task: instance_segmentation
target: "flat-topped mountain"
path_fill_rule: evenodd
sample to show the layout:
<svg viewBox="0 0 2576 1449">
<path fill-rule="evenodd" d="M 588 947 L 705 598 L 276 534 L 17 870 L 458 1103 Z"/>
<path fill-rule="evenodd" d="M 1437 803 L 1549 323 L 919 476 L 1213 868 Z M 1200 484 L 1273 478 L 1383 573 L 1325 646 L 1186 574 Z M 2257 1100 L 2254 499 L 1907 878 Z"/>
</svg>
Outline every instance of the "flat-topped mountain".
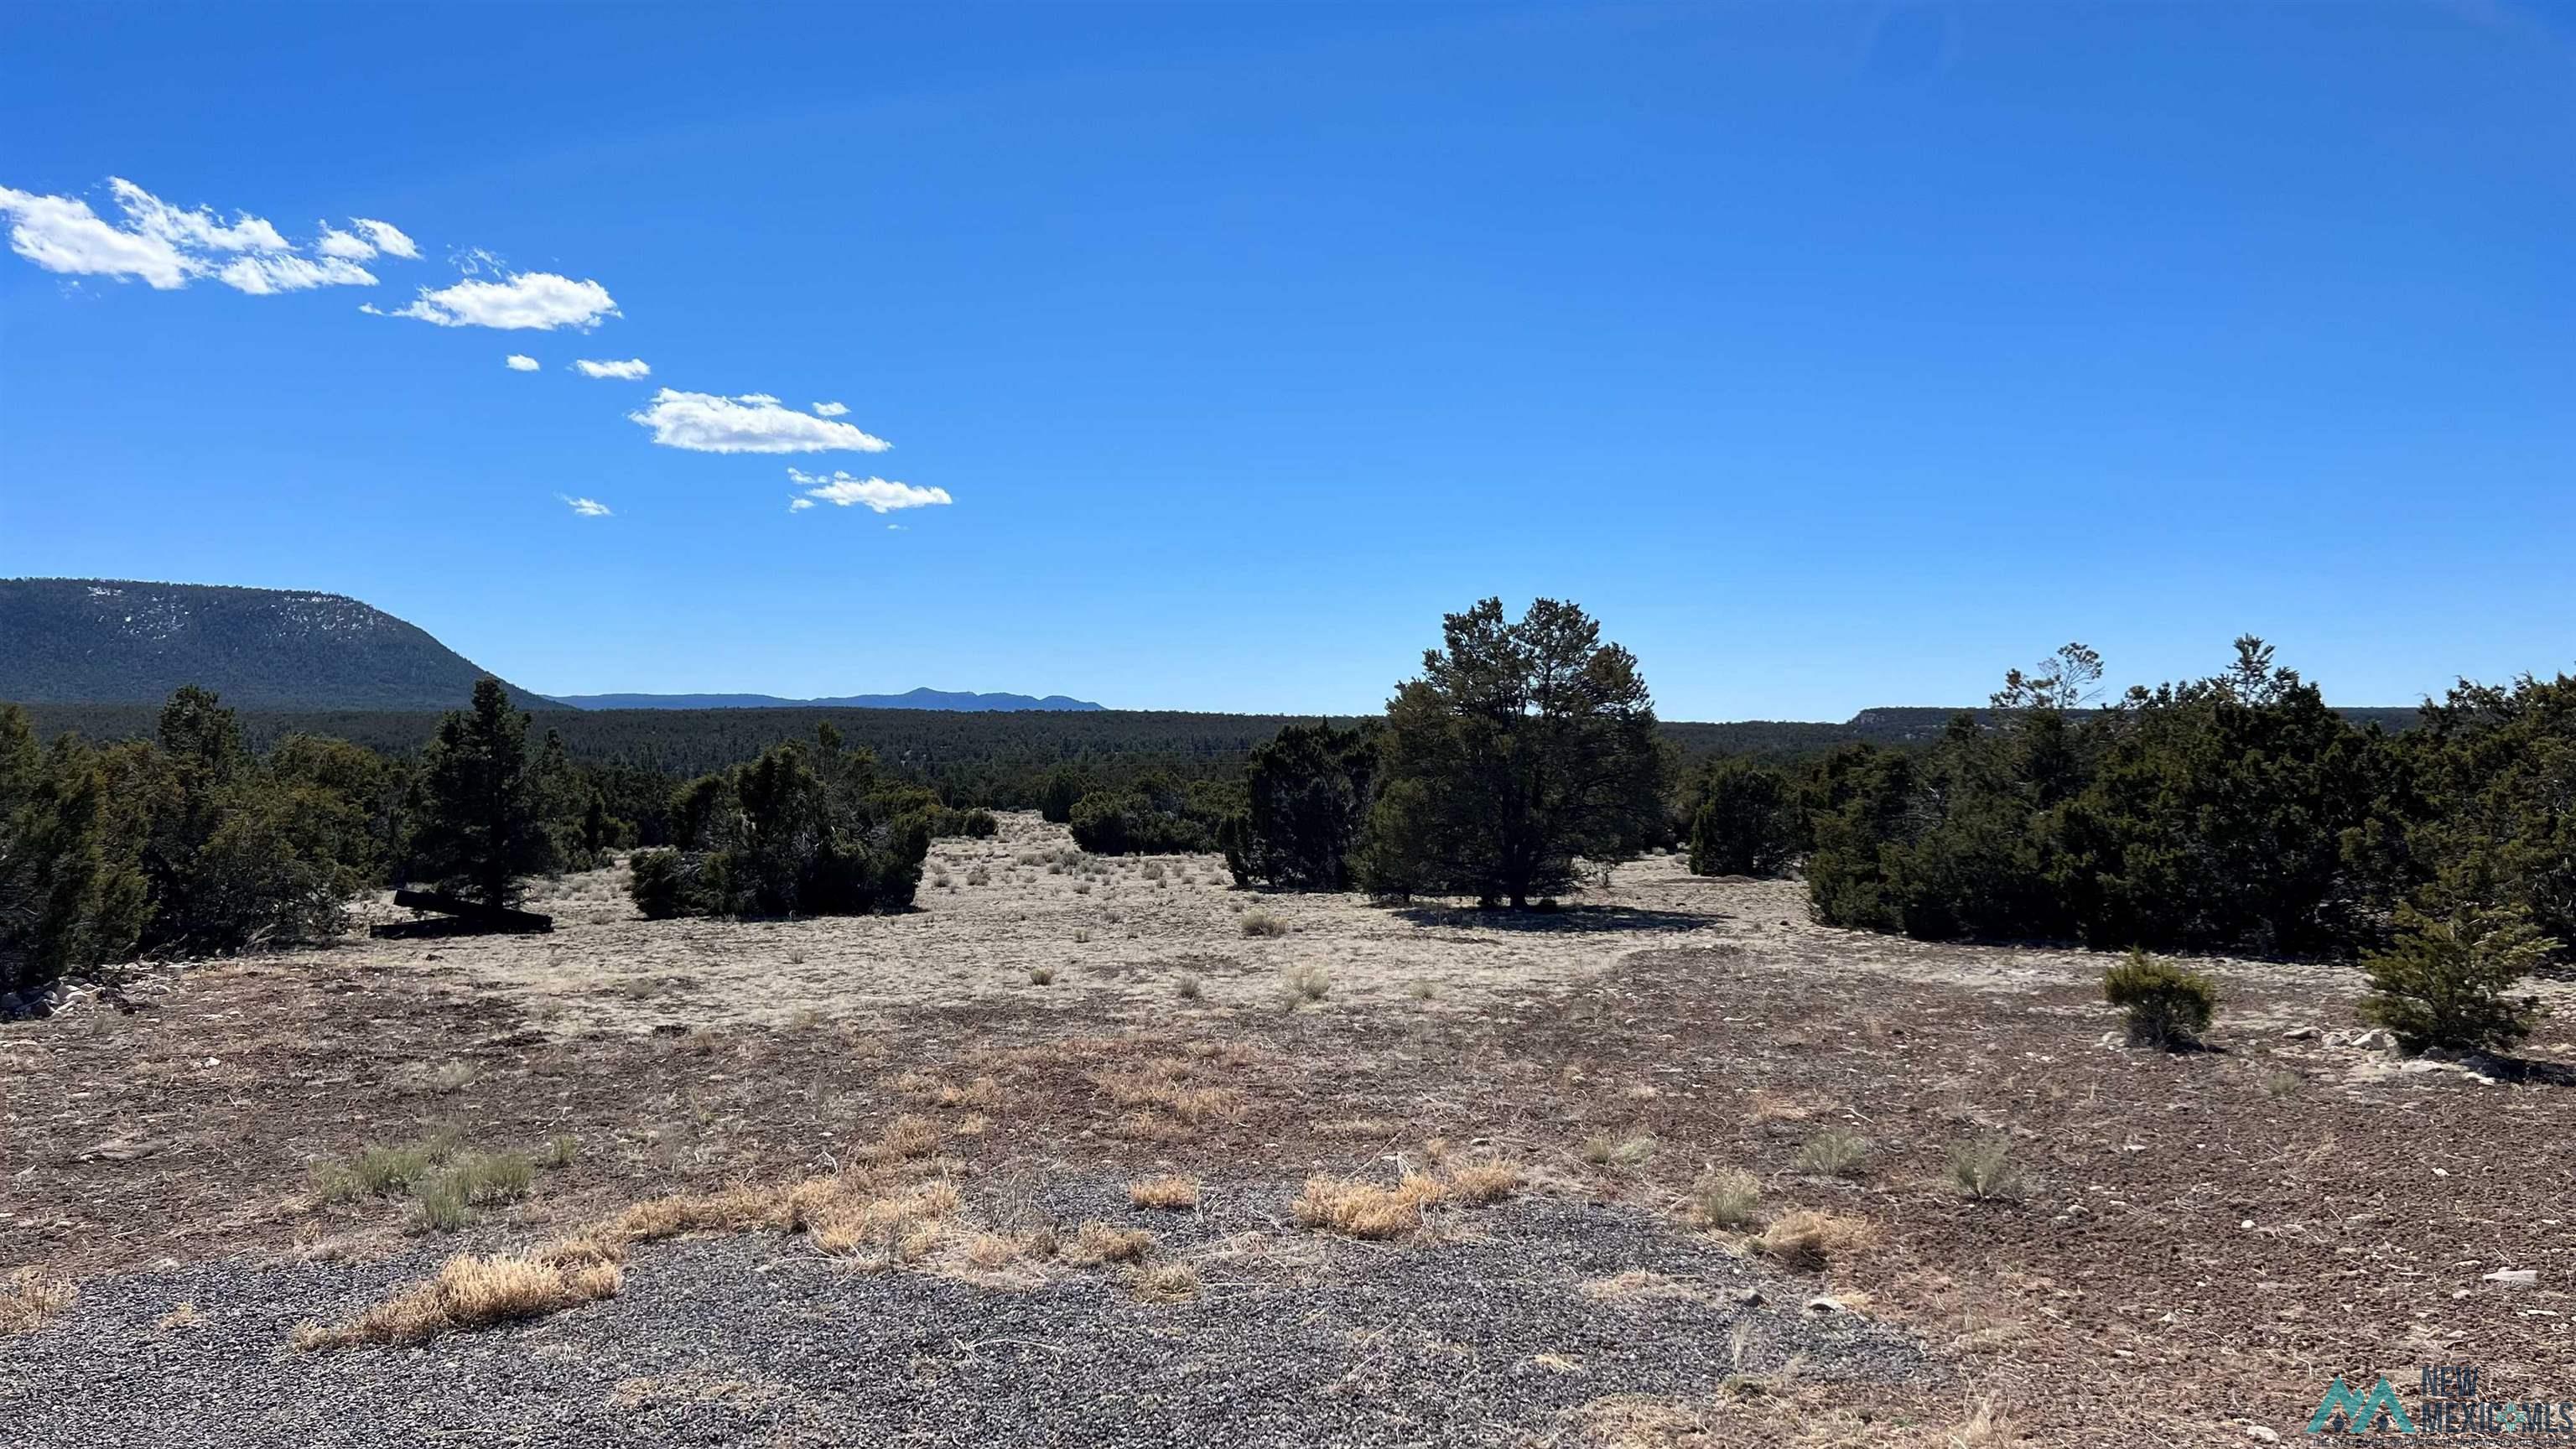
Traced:
<svg viewBox="0 0 2576 1449">
<path fill-rule="evenodd" d="M 487 672 L 417 627 L 358 600 L 329 593 L 101 579 L 0 579 L 0 700 L 27 703 L 157 703 L 180 685 L 193 683 L 217 691 L 229 705 L 258 709 L 450 709 L 468 704 L 474 683 Z M 521 706 L 543 706 L 549 701 L 512 685 L 511 692 Z"/>
</svg>

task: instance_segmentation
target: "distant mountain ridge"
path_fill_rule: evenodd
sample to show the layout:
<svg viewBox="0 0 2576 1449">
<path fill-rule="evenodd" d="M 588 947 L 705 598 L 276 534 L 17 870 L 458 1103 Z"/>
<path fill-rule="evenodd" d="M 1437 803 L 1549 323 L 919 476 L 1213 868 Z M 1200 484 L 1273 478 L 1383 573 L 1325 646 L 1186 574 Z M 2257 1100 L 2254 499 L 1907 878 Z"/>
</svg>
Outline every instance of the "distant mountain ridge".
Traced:
<svg viewBox="0 0 2576 1449">
<path fill-rule="evenodd" d="M 833 708 L 974 711 L 1103 711 L 1104 705 L 1060 695 L 1034 697 L 1020 694 L 939 691 L 923 687 L 897 695 L 861 695 L 799 699 L 753 694 L 685 694 L 669 695 L 634 693 L 554 696 L 559 703 L 587 710 L 656 709 Z"/>
<path fill-rule="evenodd" d="M 22 578 L 0 580 L 0 700 L 30 704 L 157 703 L 184 683 L 212 688 L 231 706 L 256 709 L 447 710 L 468 704 L 475 682 L 489 673 L 419 628 L 360 601 L 330 593 L 123 580 Z M 545 707 L 551 702 L 515 685 L 507 688 L 522 707 Z"/>
</svg>

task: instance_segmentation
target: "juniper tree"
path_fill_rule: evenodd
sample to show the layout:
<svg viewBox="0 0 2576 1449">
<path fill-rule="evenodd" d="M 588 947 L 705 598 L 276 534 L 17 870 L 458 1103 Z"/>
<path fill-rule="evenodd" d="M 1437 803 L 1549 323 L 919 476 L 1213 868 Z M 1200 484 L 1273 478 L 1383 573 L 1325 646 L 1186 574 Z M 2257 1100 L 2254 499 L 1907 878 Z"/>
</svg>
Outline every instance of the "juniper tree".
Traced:
<svg viewBox="0 0 2576 1449">
<path fill-rule="evenodd" d="M 1573 604 L 1540 598 L 1518 621 L 1506 620 L 1499 598 L 1444 619 L 1444 648 L 1426 651 L 1422 675 L 1401 685 L 1388 707 L 1383 790 L 1371 815 L 1370 882 L 1377 889 L 1464 894 L 1518 908 L 1572 885 L 1577 857 L 1606 862 L 1630 855 L 1659 832 L 1666 769 L 1650 695 L 1629 651 L 1601 641 L 1598 623 Z"/>
</svg>

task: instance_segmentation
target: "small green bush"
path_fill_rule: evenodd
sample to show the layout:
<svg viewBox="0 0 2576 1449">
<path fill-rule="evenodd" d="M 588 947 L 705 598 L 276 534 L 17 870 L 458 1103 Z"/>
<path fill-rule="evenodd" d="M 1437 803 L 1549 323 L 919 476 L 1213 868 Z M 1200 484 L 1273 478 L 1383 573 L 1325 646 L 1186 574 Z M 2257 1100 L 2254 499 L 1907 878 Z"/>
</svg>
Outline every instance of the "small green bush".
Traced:
<svg viewBox="0 0 2576 1449">
<path fill-rule="evenodd" d="M 2126 1011 L 2129 1041 L 2134 1045 L 2181 1051 L 2198 1046 L 2212 1019 L 2220 997 L 2212 979 L 2133 949 L 2125 962 L 2106 971 L 2102 982 L 2105 1001 Z"/>
<path fill-rule="evenodd" d="M 1948 1174 L 1953 1186 L 1965 1197 L 1973 1201 L 2018 1201 L 2027 1191 L 2020 1169 L 2011 1161 L 2009 1140 L 2001 1135 L 1991 1135 L 1954 1146 L 1949 1157 Z"/>
<path fill-rule="evenodd" d="M 1692 1185 L 1687 1201 L 1687 1212 L 1694 1225 L 1707 1229 L 1739 1229 L 1750 1225 L 1757 1216 L 1760 1194 L 1758 1182 L 1750 1173 L 1737 1169 L 1710 1168 L 1702 1172 Z"/>
<path fill-rule="evenodd" d="M 1818 1133 L 1805 1144 L 1799 1155 L 1799 1164 L 1804 1170 L 1824 1176 L 1851 1177 L 1859 1175 L 1865 1162 L 1869 1146 L 1868 1139 L 1844 1127 L 1829 1127 Z"/>
<path fill-rule="evenodd" d="M 2519 908 L 2465 908 L 2439 918 L 2407 906 L 2399 908 L 2397 937 L 2389 950 L 2364 958 L 2363 967 L 2373 990 L 2360 1006 L 2364 1018 L 2391 1031 L 2409 1051 L 2430 1047 L 2487 1051 L 2504 1050 L 2528 1035 L 2543 1009 L 2536 996 L 2511 997 L 2510 990 L 2545 960 L 2558 944 L 2540 933 Z"/>
</svg>

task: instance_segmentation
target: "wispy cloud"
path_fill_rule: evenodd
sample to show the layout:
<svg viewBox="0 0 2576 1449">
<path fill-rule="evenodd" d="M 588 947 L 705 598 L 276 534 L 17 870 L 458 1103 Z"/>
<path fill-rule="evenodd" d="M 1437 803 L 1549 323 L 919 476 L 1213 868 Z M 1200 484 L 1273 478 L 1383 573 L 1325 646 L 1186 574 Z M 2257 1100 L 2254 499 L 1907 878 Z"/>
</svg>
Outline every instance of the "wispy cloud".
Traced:
<svg viewBox="0 0 2576 1449">
<path fill-rule="evenodd" d="M 793 496 L 787 508 L 791 513 L 810 509 L 815 506 L 813 499 L 800 496 Z"/>
<path fill-rule="evenodd" d="M 351 224 L 385 255 L 417 261 L 421 254 L 416 242 L 398 228 L 384 221 L 368 218 L 355 218 Z"/>
<path fill-rule="evenodd" d="M 575 515 L 583 517 L 606 517 L 613 516 L 611 508 L 595 499 L 558 494 L 559 499 L 568 506 Z"/>
<path fill-rule="evenodd" d="M 566 326 L 588 331 L 605 318 L 621 315 L 608 291 L 596 282 L 539 272 L 509 274 L 498 282 L 470 277 L 444 289 L 422 289 L 417 301 L 389 312 L 369 306 L 362 309 L 384 315 L 415 318 L 446 327 L 477 326 L 503 330 L 552 330 Z"/>
<path fill-rule="evenodd" d="M 837 418 L 847 414 L 850 410 L 845 404 L 835 401 L 813 403 L 811 409 L 812 413 L 825 418 Z"/>
<path fill-rule="evenodd" d="M 378 253 L 415 260 L 420 256 L 416 243 L 407 235 L 387 222 L 358 217 L 350 222 L 351 230 L 334 229 L 327 221 L 320 223 L 322 231 L 313 248 L 323 256 L 358 262 L 373 259 Z"/>
<path fill-rule="evenodd" d="M 650 374 L 652 368 L 643 360 L 639 358 L 621 361 L 577 360 L 573 366 L 587 377 L 632 380 L 644 378 Z"/>
<path fill-rule="evenodd" d="M 172 205 L 124 178 L 110 178 L 109 188 L 124 219 L 121 224 L 104 219 L 80 198 L 37 194 L 0 187 L 0 215 L 9 218 L 11 249 L 36 265 L 58 273 L 141 280 L 156 290 L 175 290 L 208 276 L 243 292 L 261 295 L 339 285 L 375 285 L 378 279 L 359 264 L 379 249 L 352 234 L 324 227 L 313 257 L 306 257 L 266 219 L 238 212 L 227 222 L 210 208 L 187 209 Z M 362 231 L 372 225 L 410 248 L 410 239 L 385 223 L 354 222 Z M 350 243 L 369 248 L 361 255 Z"/>
<path fill-rule="evenodd" d="M 729 397 L 663 388 L 643 410 L 629 414 L 629 419 L 652 430 L 654 444 L 687 450 L 717 453 L 791 453 L 833 451 L 882 452 L 892 445 L 852 425 L 785 409 L 774 397 L 760 393 Z"/>
<path fill-rule="evenodd" d="M 216 273 L 217 279 L 246 293 L 262 295 L 337 285 L 375 285 L 376 277 L 355 263 L 335 257 L 316 260 L 288 254 L 246 255 L 222 266 Z"/>
<path fill-rule="evenodd" d="M 505 359 L 505 366 L 514 371 L 531 372 L 540 370 L 541 365 L 536 358 L 521 354 L 510 354 Z"/>
<path fill-rule="evenodd" d="M 950 494 L 943 488 L 921 487 L 874 477 L 860 478 L 839 470 L 827 475 L 811 474 L 790 467 L 787 471 L 791 480 L 805 490 L 798 502 L 819 501 L 843 506 L 862 505 L 881 515 L 896 510 L 953 503 Z"/>
</svg>

